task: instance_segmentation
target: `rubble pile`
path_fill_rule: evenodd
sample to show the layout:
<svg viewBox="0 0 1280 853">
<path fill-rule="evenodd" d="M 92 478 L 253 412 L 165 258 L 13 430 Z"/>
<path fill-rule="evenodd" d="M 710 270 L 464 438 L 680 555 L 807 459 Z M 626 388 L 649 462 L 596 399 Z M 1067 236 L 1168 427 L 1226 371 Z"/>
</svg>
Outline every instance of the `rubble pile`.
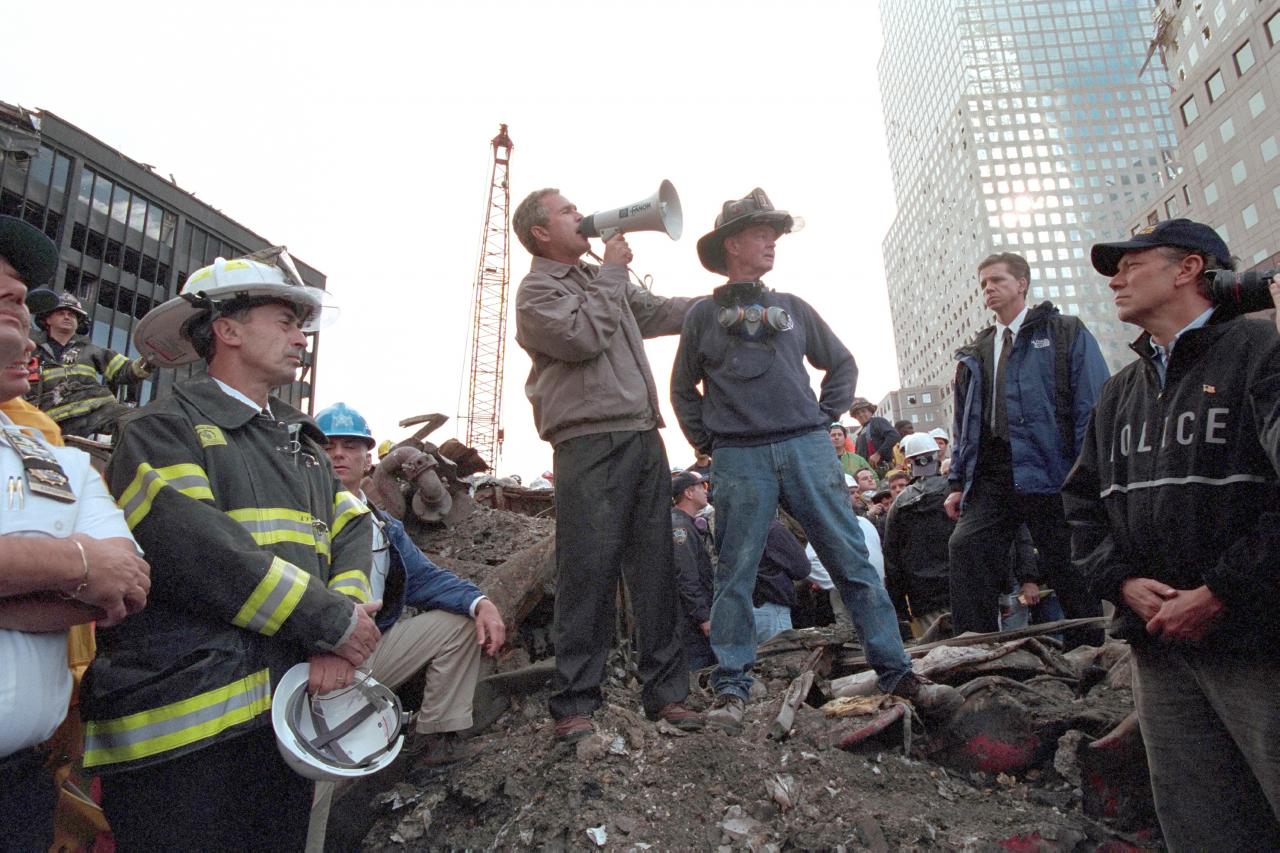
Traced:
<svg viewBox="0 0 1280 853">
<path fill-rule="evenodd" d="M 508 624 L 508 647 L 477 688 L 475 718 L 483 753 L 466 765 L 443 771 L 414 770 L 407 759 L 351 790 L 336 807 L 330 829 L 330 848 L 675 849 L 722 847 L 755 850 L 923 847 L 1033 851 L 1122 850 L 1152 845 L 1155 832 L 1141 739 L 1131 713 L 1128 648 L 1119 642 L 1063 654 L 1051 634 L 1067 623 L 950 639 L 943 623 L 910 650 L 918 673 L 957 688 L 964 703 L 943 719 L 922 720 L 910 703 L 881 695 L 855 639 L 815 626 L 787 632 L 761 646 L 743 735 L 710 730 L 690 735 L 642 717 L 639 686 L 630 657 L 617 652 L 610 661 L 596 734 L 572 746 L 554 744 L 546 702 L 553 667 L 550 628 L 554 602 L 554 520 L 465 500 L 462 481 L 445 476 L 456 506 L 439 521 L 409 526 L 416 542 L 438 562 L 472 579 L 497 604 Z M 689 705 L 704 710 L 712 699 L 704 672 L 696 675 Z M 403 483 L 407 509 L 415 488 Z"/>
<path fill-rule="evenodd" d="M 417 531 L 412 535 L 417 545 L 433 557 L 437 555 L 446 559 L 457 559 L 494 566 L 501 564 L 517 552 L 536 544 L 554 532 L 554 519 L 534 517 L 515 512 L 476 506 L 466 517 L 449 527 L 439 526 Z"/>
<path fill-rule="evenodd" d="M 1050 639 L 1019 637 L 919 653 L 915 668 L 959 689 L 966 702 L 948 721 L 923 723 L 909 706 L 876 729 L 886 711 L 903 704 L 877 695 L 858 696 L 855 645 L 836 643 L 830 628 L 785 633 L 760 648 L 758 696 L 747 707 L 745 734 L 732 736 L 713 730 L 688 735 L 642 718 L 636 682 L 614 660 L 596 735 L 573 746 L 554 745 L 545 702 L 549 667 L 529 678 L 502 676 L 517 684 L 506 712 L 480 738 L 487 748 L 474 762 L 440 775 L 388 778 L 371 803 L 377 821 L 363 838 L 364 849 L 411 849 L 424 847 L 669 849 L 729 846 L 735 849 L 935 847 L 946 849 L 1117 850 L 1152 844 L 1151 820 L 1140 742 L 1124 731 L 1130 708 L 1127 649 L 1120 643 L 1061 654 Z M 711 699 L 703 675 L 690 704 L 705 708 Z M 799 687 L 805 691 L 787 715 L 787 698 Z"/>
</svg>

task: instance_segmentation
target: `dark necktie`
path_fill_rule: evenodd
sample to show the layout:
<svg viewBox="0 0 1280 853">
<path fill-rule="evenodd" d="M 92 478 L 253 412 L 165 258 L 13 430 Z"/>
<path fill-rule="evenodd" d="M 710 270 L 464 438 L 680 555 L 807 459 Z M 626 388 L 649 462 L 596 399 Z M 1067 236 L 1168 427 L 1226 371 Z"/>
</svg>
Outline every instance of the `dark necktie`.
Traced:
<svg viewBox="0 0 1280 853">
<path fill-rule="evenodd" d="M 1011 330 L 1006 327 L 1003 333 L 1001 351 L 997 364 L 994 377 L 995 395 L 991 423 L 993 436 L 1007 440 L 1009 435 L 1005 386 L 1005 377 L 1007 364 L 1013 345 L 1013 336 Z"/>
</svg>

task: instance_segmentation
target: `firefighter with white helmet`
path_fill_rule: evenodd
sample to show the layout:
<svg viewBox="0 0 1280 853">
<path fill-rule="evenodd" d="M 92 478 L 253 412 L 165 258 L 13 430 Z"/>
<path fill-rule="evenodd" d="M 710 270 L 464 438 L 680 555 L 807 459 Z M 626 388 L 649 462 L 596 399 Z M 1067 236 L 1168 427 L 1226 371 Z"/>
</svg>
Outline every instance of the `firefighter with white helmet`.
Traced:
<svg viewBox="0 0 1280 853">
<path fill-rule="evenodd" d="M 45 287 L 29 291 L 27 302 L 39 330 L 32 335 L 37 346 L 34 356 L 37 363 L 28 397 L 58 424 L 64 434 L 87 437 L 115 432 L 117 421 L 131 409 L 119 401 L 118 394 L 124 390 L 133 401 L 137 399 L 142 381 L 153 373 L 151 365 L 143 358 L 133 359 L 96 344 L 88 336 L 89 316 L 73 293 L 56 294 Z"/>
<path fill-rule="evenodd" d="M 212 264 L 196 271 L 188 279 L 178 296 L 156 307 L 140 321 L 134 332 L 134 344 L 152 364 L 165 367 L 177 367 L 199 360 L 211 344 L 212 317 L 232 314 L 258 304 L 282 300 L 295 307 L 302 332 L 311 333 L 330 323 L 336 315 L 336 309 L 329 305 L 327 292 L 304 284 L 287 252 L 276 254 L 277 264 L 267 263 L 252 256 L 230 260 L 219 258 Z"/>
<path fill-rule="evenodd" d="M 108 485 L 153 567 L 152 599 L 144 616 L 98 633 L 99 653 L 85 680 L 81 706 L 86 723 L 84 765 L 102 778 L 103 804 L 120 849 L 300 849 L 305 841 L 314 780 L 295 773 L 278 752 L 271 714 L 272 690 L 296 664 L 307 662 L 307 686 L 316 696 L 351 687 L 345 673 L 371 656 L 380 636 L 372 615 L 380 605 L 370 594 L 372 522 L 366 505 L 341 487 L 324 452 L 325 436 L 310 418 L 270 394 L 273 388 L 293 382 L 323 303 L 320 292 L 301 283 L 284 253 L 271 257 L 220 260 L 192 274 L 180 294 L 147 314 L 134 333 L 138 349 L 165 367 L 204 359 L 208 372 L 176 383 L 172 395 L 141 408 L 123 422 L 107 474 Z"/>
<path fill-rule="evenodd" d="M 930 433 L 913 433 L 902 438 L 901 445 L 911 482 L 894 500 L 885 521 L 884 551 L 886 586 L 902 621 L 909 622 L 914 636 L 921 636 L 950 605 L 949 537 L 954 527 L 943 506 L 949 488 L 946 479 L 939 473 L 941 451 Z"/>
</svg>

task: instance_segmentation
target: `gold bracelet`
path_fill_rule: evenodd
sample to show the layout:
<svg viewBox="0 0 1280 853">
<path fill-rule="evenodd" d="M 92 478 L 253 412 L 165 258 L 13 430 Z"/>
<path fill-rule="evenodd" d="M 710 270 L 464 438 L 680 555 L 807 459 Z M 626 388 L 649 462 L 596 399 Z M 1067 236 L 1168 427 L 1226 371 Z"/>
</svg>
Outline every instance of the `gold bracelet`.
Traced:
<svg viewBox="0 0 1280 853">
<path fill-rule="evenodd" d="M 69 594 L 63 594 L 61 597 L 65 600 L 79 600 L 79 595 L 88 587 L 89 566 L 86 553 L 84 547 L 78 540 L 70 539 L 69 541 L 76 546 L 79 552 L 83 568 L 83 573 L 79 584 L 74 591 Z"/>
</svg>

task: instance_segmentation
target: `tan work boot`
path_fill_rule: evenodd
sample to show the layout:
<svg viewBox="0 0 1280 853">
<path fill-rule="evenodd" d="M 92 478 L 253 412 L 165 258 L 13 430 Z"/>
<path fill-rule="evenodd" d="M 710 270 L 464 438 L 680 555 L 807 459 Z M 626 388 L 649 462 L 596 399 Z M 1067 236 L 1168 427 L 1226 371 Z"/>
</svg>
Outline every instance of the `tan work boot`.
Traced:
<svg viewBox="0 0 1280 853">
<path fill-rule="evenodd" d="M 741 733 L 745 704 L 744 700 L 733 694 L 723 693 L 716 696 L 713 708 L 705 714 L 707 724 L 720 728 L 730 733 Z"/>
<path fill-rule="evenodd" d="M 947 685 L 937 684 L 912 672 L 907 672 L 898 682 L 890 694 L 908 699 L 922 715 L 943 717 L 954 713 L 964 702 L 963 696 L 954 688 Z"/>
<path fill-rule="evenodd" d="M 415 756 L 415 767 L 435 768 L 446 767 L 471 759 L 483 751 L 484 745 L 472 740 L 461 738 L 455 731 L 430 734 L 419 734 L 418 739 L 421 743 L 415 744 L 411 754 Z"/>
</svg>

